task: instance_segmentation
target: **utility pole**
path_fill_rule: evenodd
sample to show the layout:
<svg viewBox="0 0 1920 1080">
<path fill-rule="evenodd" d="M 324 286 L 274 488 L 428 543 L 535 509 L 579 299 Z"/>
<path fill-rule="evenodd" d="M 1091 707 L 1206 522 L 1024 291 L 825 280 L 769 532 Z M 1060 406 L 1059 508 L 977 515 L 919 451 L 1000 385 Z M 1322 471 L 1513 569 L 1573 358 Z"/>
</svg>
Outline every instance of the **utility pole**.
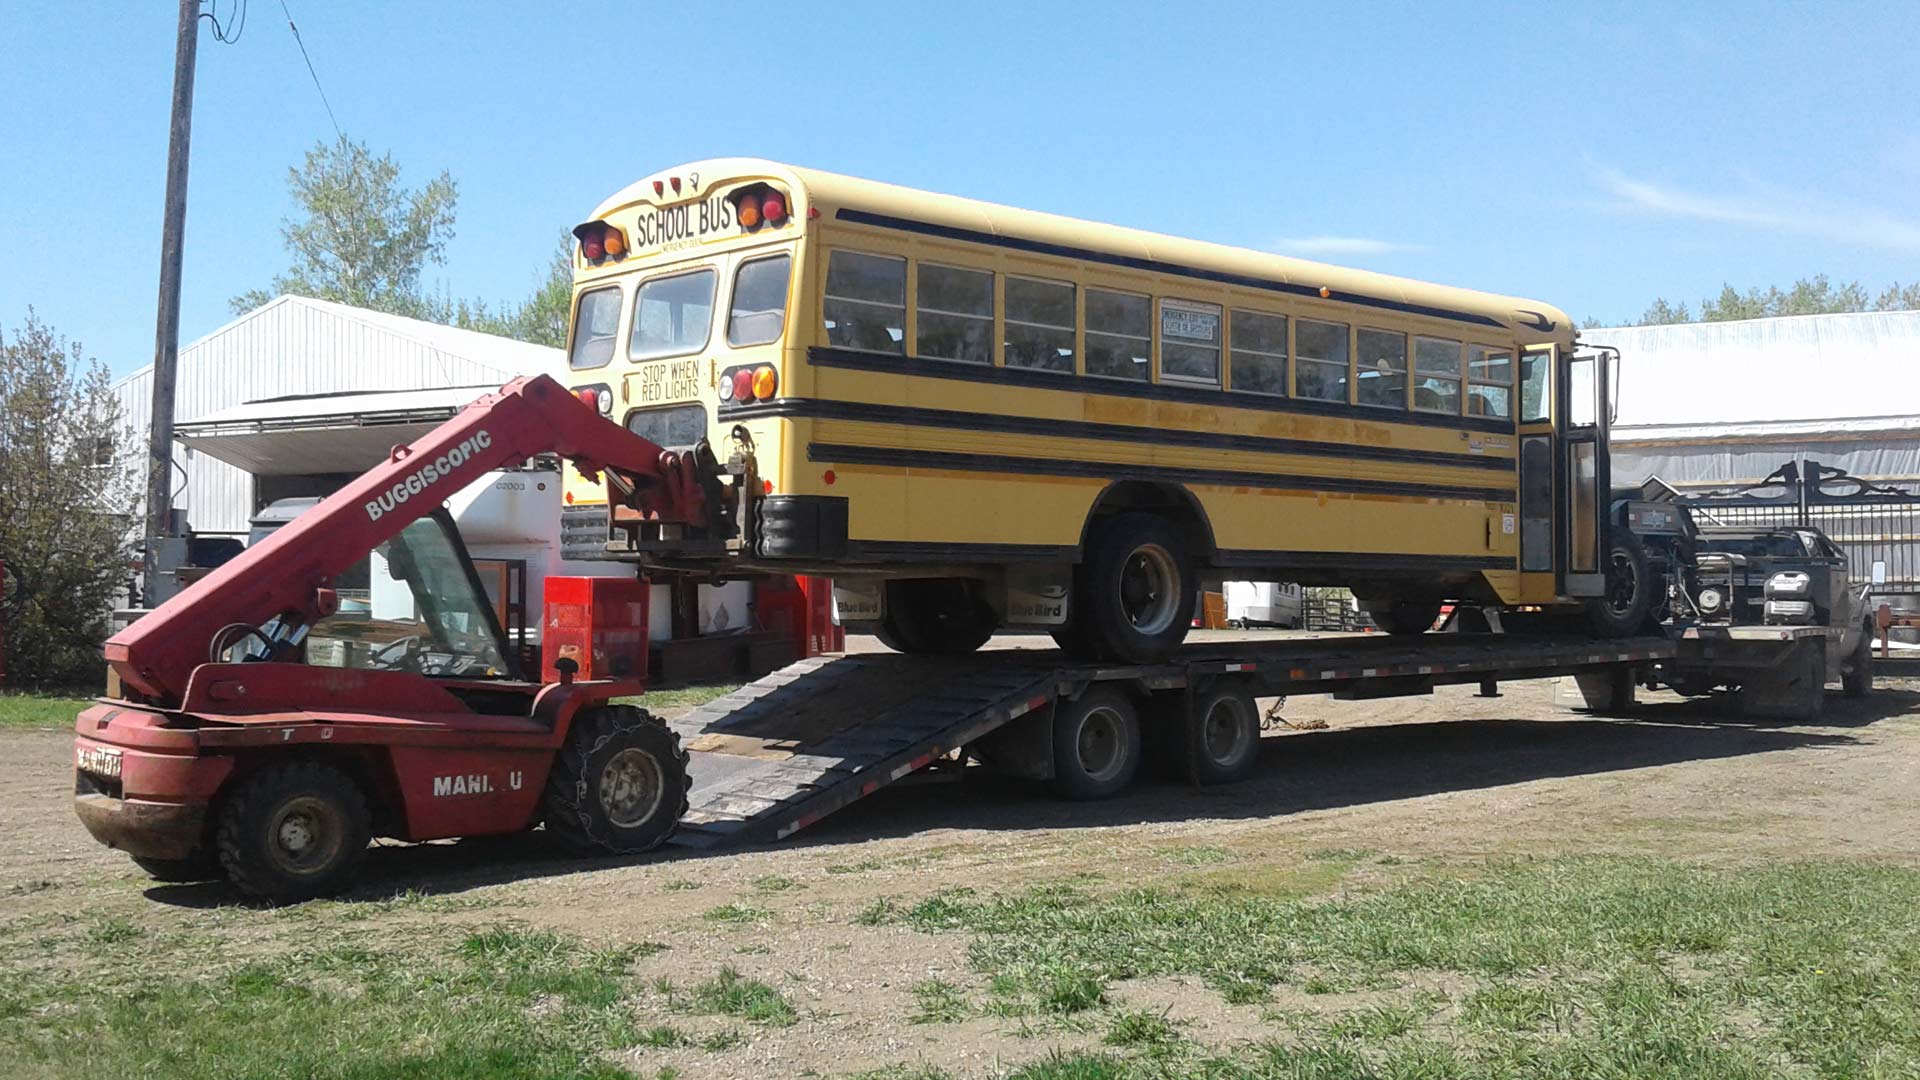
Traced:
<svg viewBox="0 0 1920 1080">
<path fill-rule="evenodd" d="M 179 0 L 179 18 L 168 155 L 151 409 L 143 597 L 150 608 L 172 593 L 177 582 L 163 580 L 168 569 L 162 542 L 172 537 L 172 464 L 182 256 L 200 0 Z"/>
</svg>

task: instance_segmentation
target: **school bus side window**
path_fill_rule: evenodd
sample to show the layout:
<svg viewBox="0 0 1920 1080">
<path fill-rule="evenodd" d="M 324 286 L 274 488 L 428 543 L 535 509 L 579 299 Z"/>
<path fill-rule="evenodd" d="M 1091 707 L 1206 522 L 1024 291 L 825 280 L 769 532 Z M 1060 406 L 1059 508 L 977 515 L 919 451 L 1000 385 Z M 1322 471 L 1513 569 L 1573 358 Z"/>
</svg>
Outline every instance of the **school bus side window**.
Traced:
<svg viewBox="0 0 1920 1080">
<path fill-rule="evenodd" d="M 1356 376 L 1356 399 L 1359 404 L 1390 408 L 1405 409 L 1407 405 L 1407 342 L 1406 335 L 1362 327 L 1358 332 L 1358 361 Z"/>
<path fill-rule="evenodd" d="M 1235 310 L 1230 319 L 1230 370 L 1232 390 L 1284 396 L 1288 393 L 1287 362 L 1287 316 Z"/>
<path fill-rule="evenodd" d="M 1541 349 L 1522 352 L 1520 378 L 1520 407 L 1522 423 L 1540 423 L 1549 419 L 1548 399 L 1549 371 L 1553 354 L 1551 350 Z"/>
<path fill-rule="evenodd" d="M 905 301 L 906 259 L 848 251 L 831 252 L 825 290 L 824 325 L 830 345 L 851 349 L 901 354 L 905 352 Z"/>
<path fill-rule="evenodd" d="M 1009 276 L 1005 281 L 1004 361 L 1007 366 L 1044 369 L 1071 373 L 1074 369 L 1075 287 L 1071 284 Z"/>
<path fill-rule="evenodd" d="M 1221 308 L 1215 305 L 1163 298 L 1160 302 L 1161 374 L 1163 378 L 1178 381 L 1203 382 L 1218 385 L 1220 381 Z"/>
<path fill-rule="evenodd" d="M 790 255 L 783 254 L 773 257 L 746 262 L 737 270 L 728 322 L 727 339 L 730 347 L 740 347 L 770 343 L 779 340 L 783 332 L 791 263 Z"/>
<path fill-rule="evenodd" d="M 1151 306 L 1148 297 L 1090 289 L 1086 296 L 1086 374 L 1142 381 L 1150 381 L 1151 325 Z"/>
<path fill-rule="evenodd" d="M 1299 318 L 1296 324 L 1296 390 L 1298 397 L 1344 403 L 1348 401 L 1348 325 Z"/>
<path fill-rule="evenodd" d="M 992 362 L 994 286 L 993 273 L 920 262 L 916 289 L 917 329 L 916 355 L 985 364 Z"/>
<path fill-rule="evenodd" d="M 1460 341 L 1416 336 L 1414 340 L 1414 408 L 1419 411 L 1458 414 L 1461 406 L 1462 348 Z"/>
<path fill-rule="evenodd" d="M 1513 355 L 1511 350 L 1469 343 L 1467 347 L 1468 361 L 1468 414 L 1503 419 L 1512 418 Z"/>
<path fill-rule="evenodd" d="M 617 338 L 621 304 L 620 291 L 617 286 L 609 286 L 584 292 L 579 298 L 574 321 L 574 338 L 569 358 L 571 369 L 582 370 L 604 366 L 612 359 Z"/>
</svg>

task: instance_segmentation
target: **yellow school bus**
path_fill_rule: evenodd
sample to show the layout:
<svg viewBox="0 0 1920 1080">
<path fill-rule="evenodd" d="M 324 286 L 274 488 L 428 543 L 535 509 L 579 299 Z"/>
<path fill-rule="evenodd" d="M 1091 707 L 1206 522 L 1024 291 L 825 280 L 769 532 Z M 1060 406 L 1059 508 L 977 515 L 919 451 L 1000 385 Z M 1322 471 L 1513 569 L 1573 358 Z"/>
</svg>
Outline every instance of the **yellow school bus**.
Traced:
<svg viewBox="0 0 1920 1080">
<path fill-rule="evenodd" d="M 709 578 L 763 570 L 831 574 L 841 616 L 909 653 L 970 651 L 1000 627 L 1044 629 L 1074 653 L 1143 662 L 1161 657 L 1184 637 L 1201 585 L 1227 578 L 1348 586 L 1388 632 L 1424 632 L 1440 607 L 1582 609 L 1597 632 L 1631 633 L 1645 615 L 1644 563 L 1633 544 L 1607 530 L 1607 363 L 1576 350 L 1576 331 L 1566 313 L 1547 304 L 1012 208 L 753 159 L 719 159 L 667 169 L 617 192 L 576 229 L 576 294 L 565 381 L 609 417 L 695 461 L 713 513 L 705 529 L 654 524 L 602 480 L 567 474 L 562 538 L 569 553 Z"/>
</svg>

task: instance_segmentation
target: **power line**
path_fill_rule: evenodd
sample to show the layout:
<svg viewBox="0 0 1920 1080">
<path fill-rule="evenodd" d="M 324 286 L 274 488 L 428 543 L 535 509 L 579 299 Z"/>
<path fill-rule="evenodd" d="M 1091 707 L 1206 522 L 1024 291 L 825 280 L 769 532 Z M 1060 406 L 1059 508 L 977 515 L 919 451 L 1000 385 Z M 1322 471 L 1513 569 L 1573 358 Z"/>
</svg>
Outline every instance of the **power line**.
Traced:
<svg viewBox="0 0 1920 1080">
<path fill-rule="evenodd" d="M 201 15 L 209 20 L 213 28 L 213 35 L 217 41 L 231 45 L 238 42 L 245 29 L 248 8 L 247 0 L 239 0 L 239 12 L 237 22 L 231 12 L 226 23 L 222 24 L 218 17 L 219 4 L 217 0 L 208 0 L 209 10 Z"/>
<path fill-rule="evenodd" d="M 292 34 L 309 70 L 313 83 L 339 139 L 344 142 L 344 137 L 336 118 L 305 47 L 304 43 L 284 0 L 279 0 Z"/>
</svg>

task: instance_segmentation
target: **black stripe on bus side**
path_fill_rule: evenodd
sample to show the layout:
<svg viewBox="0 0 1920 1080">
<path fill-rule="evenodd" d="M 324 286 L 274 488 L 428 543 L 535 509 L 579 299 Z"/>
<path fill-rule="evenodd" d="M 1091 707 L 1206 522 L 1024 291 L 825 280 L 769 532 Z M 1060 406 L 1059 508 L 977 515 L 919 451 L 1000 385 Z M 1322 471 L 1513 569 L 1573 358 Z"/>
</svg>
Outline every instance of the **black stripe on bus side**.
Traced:
<svg viewBox="0 0 1920 1080">
<path fill-rule="evenodd" d="M 1516 559 L 1505 556 L 1474 556 L 1360 553 L 1316 551 L 1287 551 L 1248 549 L 1221 549 L 1215 553 L 1214 562 L 1222 566 L 1282 566 L 1301 569 L 1354 569 L 1435 571 L 1450 570 L 1511 570 L 1516 568 Z"/>
<path fill-rule="evenodd" d="M 1506 324 L 1484 315 L 1335 290 L 1323 298 L 1320 288 L 1252 276 L 1205 269 L 1153 259 L 1138 258 L 1074 246 L 1001 235 L 847 208 L 836 210 L 836 218 L 848 222 L 1021 251 L 1250 288 L 1359 305 L 1506 330 Z"/>
<path fill-rule="evenodd" d="M 1512 488 L 1482 488 L 1349 478 L 1071 460 L 1050 460 L 998 455 L 820 443 L 808 443 L 808 460 L 816 462 L 927 468 L 954 471 L 1066 476 L 1115 480 L 1133 479 L 1211 485 L 1326 492 L 1504 502 L 1516 501 Z"/>
<path fill-rule="evenodd" d="M 808 361 L 814 366 L 1025 387 L 1030 388 L 1312 416 L 1510 435 L 1515 431 L 1512 420 L 1403 411 L 1294 398 L 1282 398 L 1164 384 L 1156 384 L 1015 367 L 998 367 L 976 363 L 816 346 L 808 348 Z"/>
<path fill-rule="evenodd" d="M 1076 561 L 1080 554 L 1075 546 L 987 543 L 962 543 L 862 540 L 848 540 L 847 553 L 850 560 L 935 562 L 1004 561 L 1034 562 L 1055 561 Z"/>
<path fill-rule="evenodd" d="M 1351 445 L 1283 438 L 1147 428 L 1139 426 L 813 399 L 784 399 L 755 405 L 723 407 L 718 414 L 722 421 L 780 418 L 799 418 L 899 424 L 984 432 L 1092 439 L 1150 445 L 1291 454 L 1514 472 L 1514 459 L 1462 453 Z"/>
</svg>

